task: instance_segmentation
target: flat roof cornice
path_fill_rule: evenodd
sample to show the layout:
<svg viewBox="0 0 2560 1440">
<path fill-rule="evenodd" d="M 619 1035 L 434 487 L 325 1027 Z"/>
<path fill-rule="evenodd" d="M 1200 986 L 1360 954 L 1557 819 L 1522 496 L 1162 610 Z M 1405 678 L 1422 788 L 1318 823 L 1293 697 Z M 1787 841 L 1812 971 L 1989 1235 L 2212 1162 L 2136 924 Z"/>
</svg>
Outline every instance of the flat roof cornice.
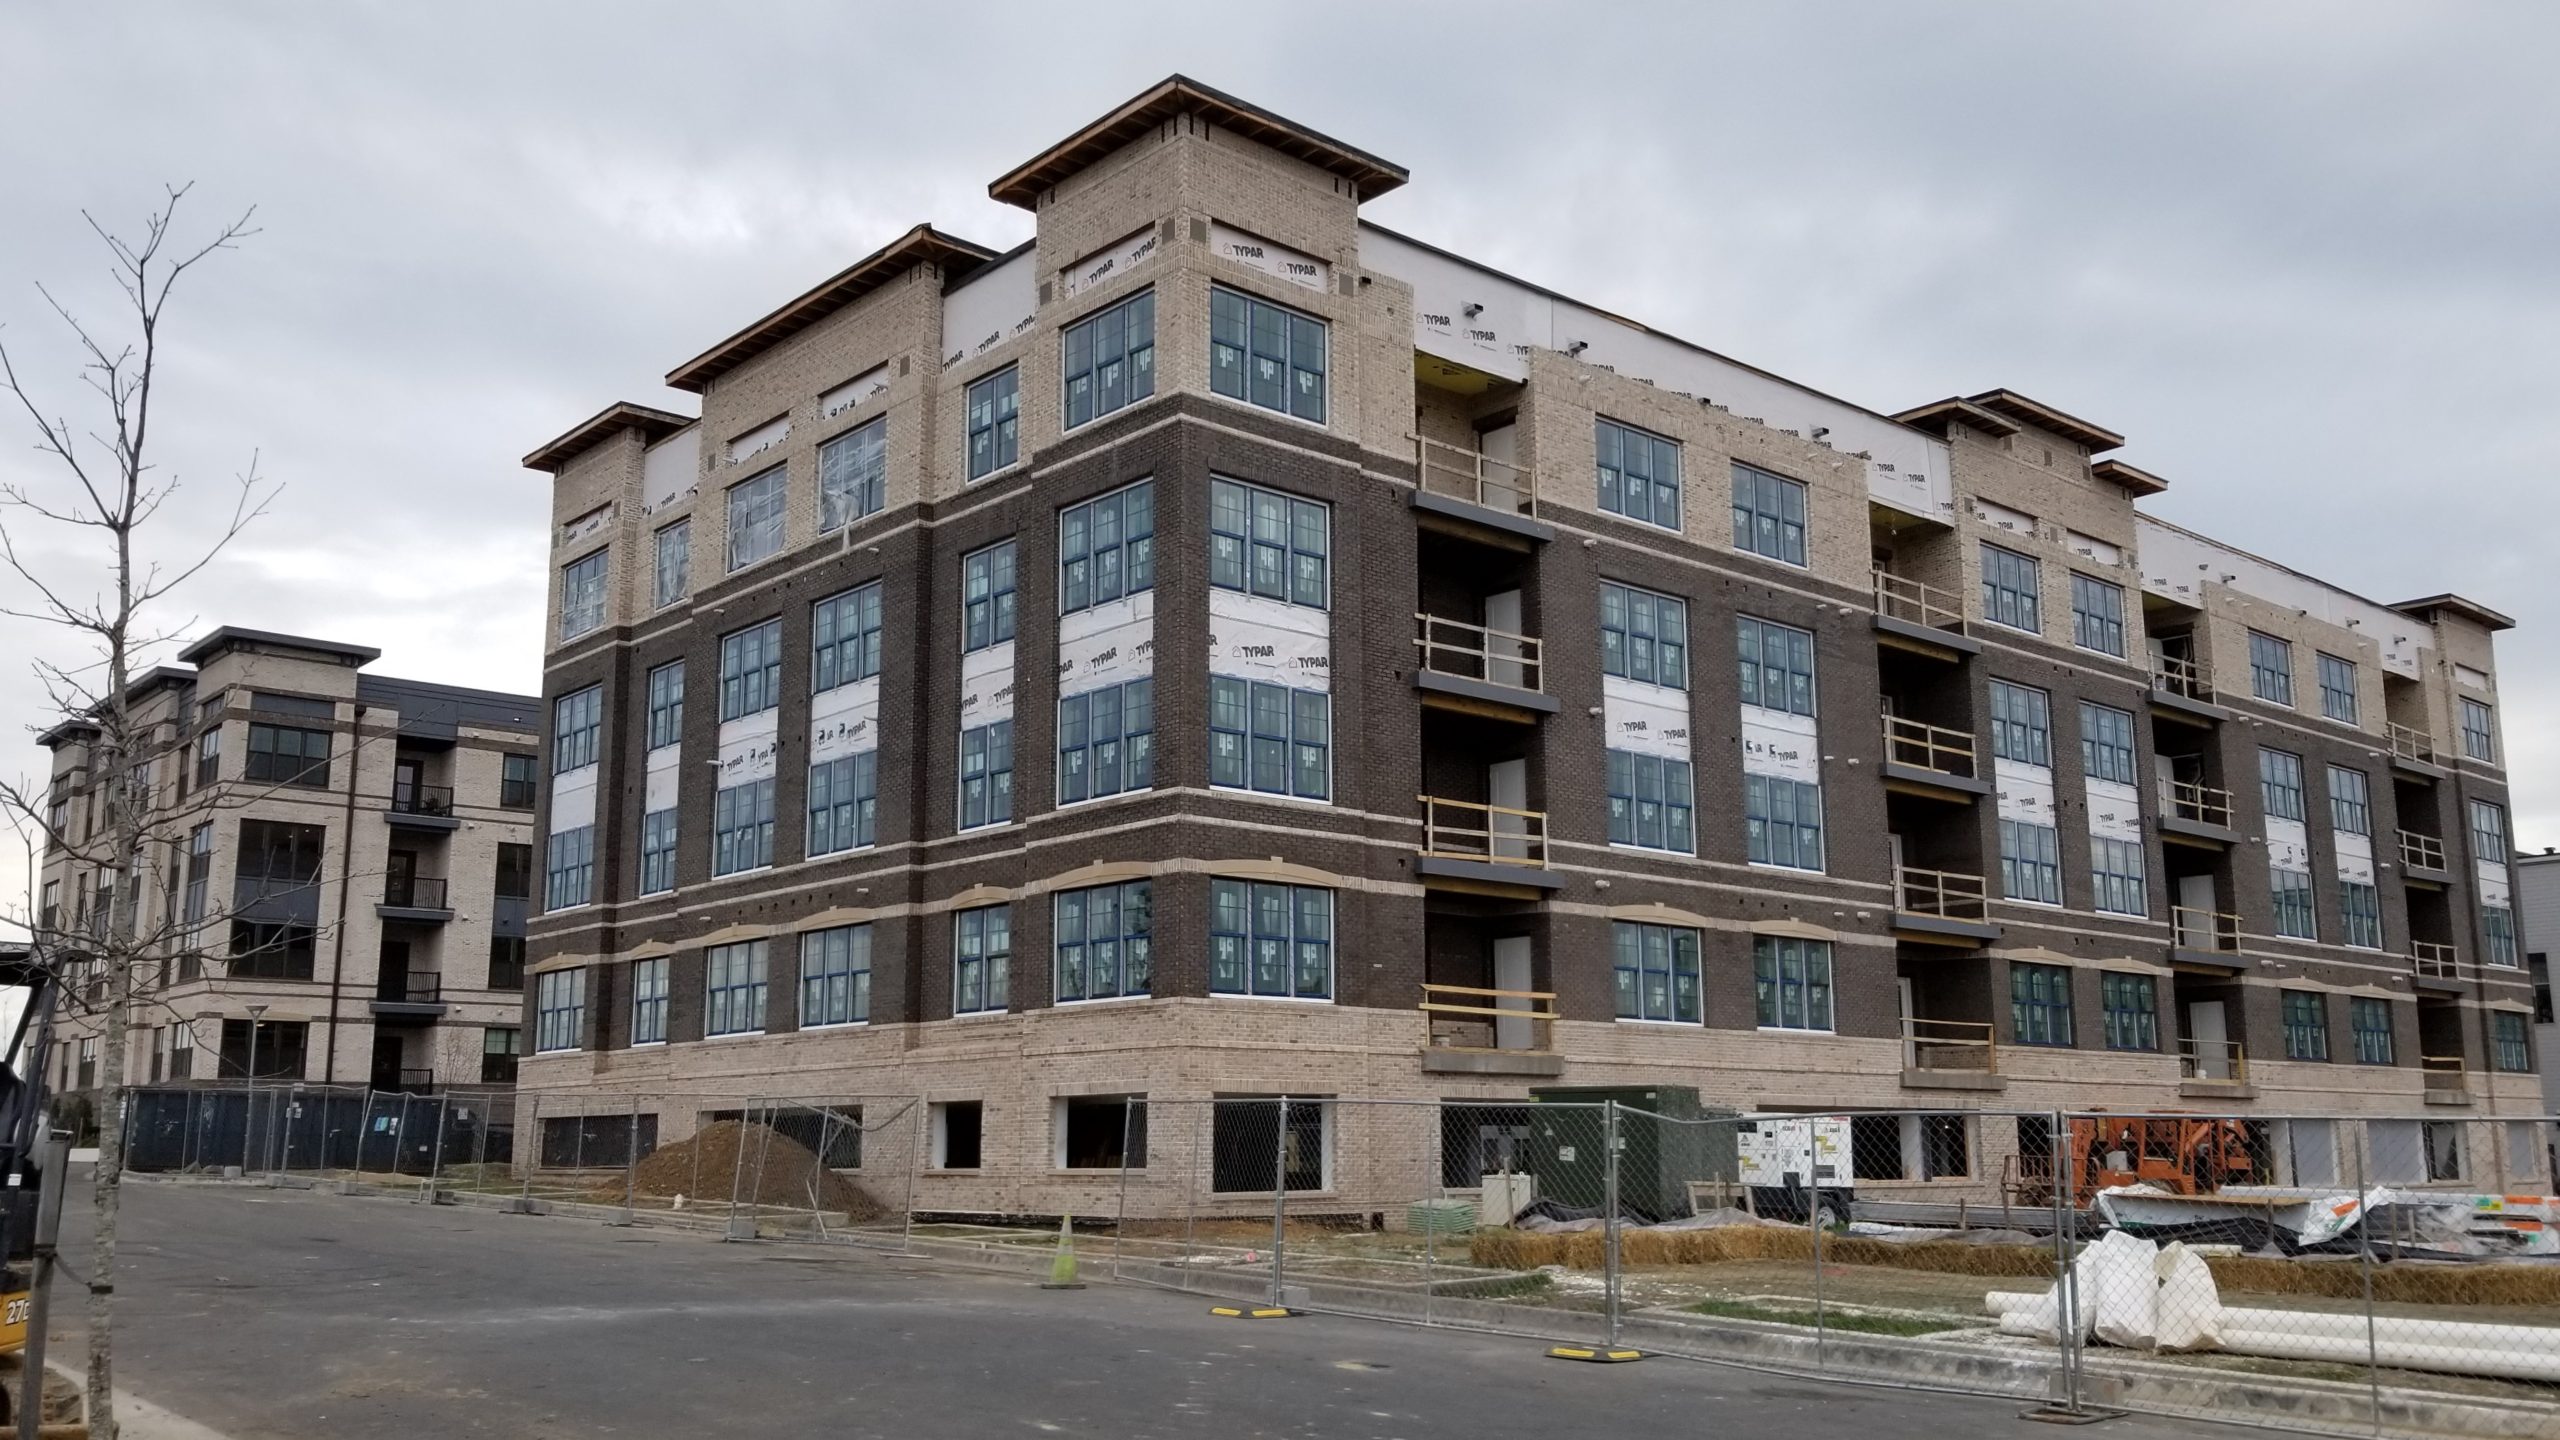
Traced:
<svg viewBox="0 0 2560 1440">
<path fill-rule="evenodd" d="M 2091 467 L 2091 473 L 2097 479 L 2116 484 L 2138 497 L 2159 494 L 2169 488 L 2169 481 L 2119 460 L 2099 461 Z"/>
<path fill-rule="evenodd" d="M 1967 397 L 1970 404 L 2008 417 L 2023 424 L 2036 426 L 2082 444 L 2094 455 L 2123 446 L 2125 437 L 2117 433 L 2006 389 L 1997 389 Z"/>
<path fill-rule="evenodd" d="M 2457 615 L 2493 632 L 2513 629 L 2516 623 L 2512 618 L 2486 606 L 2451 592 L 2397 603 L 2388 608 L 2420 618 L 2425 618 L 2436 612 L 2447 612 Z"/>
<path fill-rule="evenodd" d="M 1363 200 L 1403 186 L 1410 173 L 1403 167 L 1177 73 L 1100 117 L 989 185 L 991 198 L 1026 209 L 1036 209 L 1040 195 L 1169 119 L 1187 112 L 1352 182 Z"/>
<path fill-rule="evenodd" d="M 692 419 L 674 413 L 628 402 L 616 402 L 527 454 L 522 461 L 524 468 L 558 472 L 579 454 L 626 428 L 640 429 L 646 445 L 695 423 Z"/>
<path fill-rule="evenodd" d="M 886 245 L 668 373 L 665 384 L 698 394 L 723 374 L 879 288 L 915 265 L 933 263 L 943 266 L 946 279 L 997 259 L 992 249 L 942 233 L 929 224 L 919 224 Z"/>
<path fill-rule="evenodd" d="M 177 658 L 184 663 L 201 665 L 206 658 L 235 647 L 252 646 L 298 651 L 359 666 L 379 658 L 381 652 L 377 649 L 276 632 L 223 625 L 180 652 Z"/>
<path fill-rule="evenodd" d="M 2006 417 L 1959 397 L 1949 398 L 1894 414 L 1890 418 L 1900 423 L 1931 432 L 1945 438 L 1952 423 L 1960 422 L 1996 437 L 2004 437 L 2018 433 L 2022 427 Z"/>
</svg>

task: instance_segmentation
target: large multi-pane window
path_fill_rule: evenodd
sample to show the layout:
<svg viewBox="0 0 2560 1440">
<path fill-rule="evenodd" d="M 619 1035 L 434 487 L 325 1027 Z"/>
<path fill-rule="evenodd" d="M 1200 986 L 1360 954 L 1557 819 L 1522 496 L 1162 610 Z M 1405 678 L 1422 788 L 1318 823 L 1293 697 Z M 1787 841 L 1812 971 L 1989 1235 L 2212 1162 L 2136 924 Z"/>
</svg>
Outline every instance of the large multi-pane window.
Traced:
<svg viewBox="0 0 2560 1440">
<path fill-rule="evenodd" d="M 800 1028 L 861 1023 L 869 1021 L 872 960 L 872 927 L 866 924 L 804 932 L 800 937 Z"/>
<path fill-rule="evenodd" d="M 1063 804 L 1152 787 L 1152 679 L 1140 679 L 1060 698 L 1058 726 L 1058 803 Z"/>
<path fill-rule="evenodd" d="M 2293 753 L 2261 747 L 2259 751 L 2263 809 L 2268 819 L 2307 820 L 2307 807 L 2302 760 Z"/>
<path fill-rule="evenodd" d="M 966 393 L 966 475 L 971 482 L 1014 464 L 1019 458 L 1019 368 L 1011 365 L 968 386 Z"/>
<path fill-rule="evenodd" d="M 2270 866 L 2271 903 L 2277 934 L 2288 938 L 2317 940 L 2317 933 L 2311 876 L 2308 871 Z"/>
<path fill-rule="evenodd" d="M 1817 700 L 1812 632 L 1741 615 L 1737 619 L 1737 648 L 1741 704 L 1807 716 L 1816 714 Z"/>
<path fill-rule="evenodd" d="M 714 796 L 713 875 L 726 875 L 768 866 L 773 863 L 775 781 L 770 777 L 719 789 Z"/>
<path fill-rule="evenodd" d="M 648 748 L 656 749 L 679 744 L 682 738 L 685 670 L 684 661 L 678 660 L 649 669 L 646 679 L 647 701 L 646 736 Z"/>
<path fill-rule="evenodd" d="M 1602 665 L 1606 674 L 1657 685 L 1686 689 L 1686 605 L 1683 600 L 1606 581 L 1600 585 Z"/>
<path fill-rule="evenodd" d="M 2043 690 L 1994 679 L 1990 685 L 1993 753 L 1996 759 L 2044 767 L 2052 765 L 2049 696 Z"/>
<path fill-rule="evenodd" d="M 220 771 L 221 728 L 218 720 L 197 735 L 195 747 L 194 783 L 199 787 L 209 786 L 218 780 Z M 67 799 L 58 799 L 49 813 L 48 833 L 56 838 L 64 835 L 67 818 Z"/>
<path fill-rule="evenodd" d="M 207 822 L 194 826 L 189 832 L 182 893 L 181 918 L 184 930 L 180 943 L 191 948 L 200 943 L 198 933 L 208 913 L 209 881 L 213 852 L 213 823 Z M 44 923 L 49 927 L 53 922 L 48 918 Z"/>
<path fill-rule="evenodd" d="M 2343 943 L 2349 947 L 2376 950 L 2384 948 L 2378 891 L 2375 885 L 2341 878 L 2339 882 Z"/>
<path fill-rule="evenodd" d="M 2324 1062 L 2329 1058 L 2328 1040 L 2327 997 L 2323 992 L 2282 991 L 2281 1012 L 2285 1055 L 2288 1060 Z"/>
<path fill-rule="evenodd" d="M 594 861 L 594 826 L 588 825 L 554 833 L 549 837 L 546 851 L 545 910 L 556 911 L 589 903 L 592 897 Z"/>
<path fill-rule="evenodd" d="M 1333 892 L 1329 889 L 1220 879 L 1212 881 L 1210 921 L 1210 993 L 1301 999 L 1330 999 L 1333 995 Z"/>
<path fill-rule="evenodd" d="M 2080 709 L 2084 773 L 2088 779 L 2131 785 L 2136 783 L 2136 771 L 2134 718 L 2128 711 L 2084 701 Z"/>
<path fill-rule="evenodd" d="M 2101 995 L 2106 1047 L 2112 1050 L 2153 1051 L 2159 1050 L 2157 984 L 2155 977 L 2107 971 L 2101 977 Z"/>
<path fill-rule="evenodd" d="M 1697 1024 L 1702 1022 L 1701 976 L 1702 948 L 1699 932 L 1693 929 L 1622 921 L 1613 924 L 1614 980 L 1617 1018 Z"/>
<path fill-rule="evenodd" d="M 1754 978 L 1757 1024 L 1763 1028 L 1827 1031 L 1834 1029 L 1832 993 L 1832 947 L 1828 942 L 1758 935 L 1753 940 Z"/>
<path fill-rule="evenodd" d="M 2468 758 L 2492 762 L 2496 760 L 2493 710 L 2489 704 L 2466 697 L 2458 697 L 2460 739 L 2464 755 Z"/>
<path fill-rule="evenodd" d="M 670 960 L 662 957 L 634 962 L 631 969 L 631 1045 L 662 1044 L 667 1038 L 668 987 Z"/>
<path fill-rule="evenodd" d="M 731 573 L 770 557 L 783 549 L 787 490 L 787 466 L 778 466 L 729 487 L 726 494 L 728 529 L 726 568 Z"/>
<path fill-rule="evenodd" d="M 244 776 L 247 780 L 304 788 L 327 788 L 332 737 L 328 731 L 253 723 L 249 726 Z"/>
<path fill-rule="evenodd" d="M 2394 1065 L 2396 1061 L 2390 1001 L 2378 998 L 2357 996 L 2348 1000 L 2355 1061 L 2360 1064 L 2377 1065 Z"/>
<path fill-rule="evenodd" d="M 1317 608 L 1329 606 L 1330 515 L 1328 506 L 1231 480 L 1213 477 L 1211 488 L 1211 583 L 1217 587 Z"/>
<path fill-rule="evenodd" d="M 1823 817 L 1820 785 L 1776 777 L 1746 774 L 1744 779 L 1747 858 L 1754 863 L 1816 871 L 1823 869 Z"/>
<path fill-rule="evenodd" d="M 2493 803 L 2474 800 L 2468 803 L 2475 861 L 2485 864 L 2505 865 L 2509 858 L 2505 809 Z"/>
<path fill-rule="evenodd" d="M 2071 578 L 2075 644 L 2080 648 L 2121 658 L 2126 655 L 2124 616 L 2124 592 L 2120 585 L 2073 571 Z"/>
<path fill-rule="evenodd" d="M 1738 549 L 1801 567 L 1807 564 L 1806 544 L 1807 522 L 1806 485 L 1736 461 L 1732 464 L 1734 545 Z"/>
<path fill-rule="evenodd" d="M 1054 977 L 1056 1001 L 1062 1003 L 1150 994 L 1152 911 L 1151 882 L 1142 880 L 1057 893 L 1054 899 Z"/>
<path fill-rule="evenodd" d="M 2331 764 L 2327 773 L 2333 828 L 2342 833 L 2371 836 L 2372 828 L 2368 778 L 2365 771 Z"/>
<path fill-rule="evenodd" d="M 1692 767 L 1688 762 L 1616 749 L 1606 751 L 1609 835 L 1611 843 L 1694 854 Z"/>
<path fill-rule="evenodd" d="M 2482 922 L 2485 945 L 2485 958 L 2488 964 L 2505 967 L 2513 967 L 2519 964 L 2515 922 L 2512 908 L 2504 905 L 2482 905 Z"/>
<path fill-rule="evenodd" d="M 2013 1040 L 2019 1044 L 2066 1047 L 2076 1045 L 2072 1000 L 2072 973 L 2067 967 L 2015 962 L 2009 965 Z"/>
<path fill-rule="evenodd" d="M 690 518 L 678 520 L 658 529 L 653 536 L 653 598 L 655 607 L 664 607 L 685 598 L 689 592 L 690 558 Z"/>
<path fill-rule="evenodd" d="M 580 967 L 544 973 L 537 978 L 535 1048 L 538 1053 L 580 1049 L 583 1040 L 584 1014 L 585 970 Z"/>
<path fill-rule="evenodd" d="M 884 508 L 887 464 L 886 433 L 887 419 L 884 415 L 823 443 L 818 452 L 819 488 L 819 533 L 830 533 Z"/>
<path fill-rule="evenodd" d="M 1065 327 L 1062 338 L 1064 383 L 1064 428 L 1070 429 L 1154 394 L 1153 348 L 1154 294 L 1150 291 L 1137 294 L 1099 313 Z"/>
<path fill-rule="evenodd" d="M 2252 691 L 2256 698 L 2289 708 L 2294 704 L 2292 648 L 2290 642 L 2255 631 L 2249 631 L 2248 638 Z"/>
<path fill-rule="evenodd" d="M 643 896 L 669 892 L 676 888 L 675 864 L 679 830 L 677 809 L 670 807 L 644 814 L 642 818 L 638 893 Z"/>
<path fill-rule="evenodd" d="M 706 953 L 705 1036 L 760 1033 L 765 1023 L 767 992 L 768 942 L 760 939 L 713 947 Z"/>
<path fill-rule="evenodd" d="M 2039 562 L 2032 557 L 1985 542 L 1981 547 L 1983 608 L 1986 619 L 2020 630 L 2040 633 Z"/>
<path fill-rule="evenodd" d="M 1153 509 L 1151 481 L 1142 481 L 1059 511 L 1059 613 L 1068 614 L 1152 588 Z"/>
<path fill-rule="evenodd" d="M 2001 861 L 2002 893 L 2009 899 L 2056 905 L 2064 903 L 2056 827 L 2002 818 L 1998 823 Z"/>
<path fill-rule="evenodd" d="M 2148 914 L 2144 848 L 2141 842 L 2092 836 L 2093 909 L 2105 912 L 2141 916 Z"/>
<path fill-rule="evenodd" d="M 562 572 L 559 637 L 563 641 L 573 639 L 601 627 L 605 620 L 607 550 L 601 549 L 565 566 Z"/>
<path fill-rule="evenodd" d="M 1330 695 L 1213 674 L 1210 678 L 1210 778 L 1212 785 L 1320 800 L 1329 797 Z"/>
<path fill-rule="evenodd" d="M 598 762 L 601 722 L 601 686 L 591 686 L 555 700 L 552 771 L 556 775 L 594 765 Z"/>
<path fill-rule="evenodd" d="M 1223 287 L 1212 287 L 1211 384 L 1212 392 L 1322 425 L 1326 421 L 1327 401 L 1328 336 L 1326 322 Z"/>
<path fill-rule="evenodd" d="M 1007 1011 L 1009 1005 L 1010 918 L 1008 905 L 996 905 L 960 911 L 954 915 L 954 971 L 953 1014 L 965 1014 Z"/>
<path fill-rule="evenodd" d="M 879 674 L 882 648 L 881 584 L 877 581 L 815 603 L 812 610 L 812 694 L 822 693 Z"/>
<path fill-rule="evenodd" d="M 864 847 L 876 843 L 877 749 L 873 749 L 812 765 L 809 770 L 807 855 L 814 857 Z"/>
<path fill-rule="evenodd" d="M 720 642 L 721 679 L 720 719 L 724 722 L 777 707 L 780 701 L 781 647 L 781 624 L 776 618 L 724 635 Z"/>
<path fill-rule="evenodd" d="M 2325 652 L 2316 652 L 2316 665 L 2323 715 L 2327 719 L 2353 725 L 2359 722 L 2359 709 L 2356 665 L 2352 662 Z"/>
<path fill-rule="evenodd" d="M 958 826 L 962 830 L 1010 822 L 1013 769 L 1012 723 L 1009 719 L 962 731 L 961 743 L 960 796 Z"/>
<path fill-rule="evenodd" d="M 2491 1060 L 2494 1070 L 2509 1073 L 2525 1073 L 2532 1068 L 2525 1016 L 2516 1012 L 2491 1012 L 2492 1032 Z"/>
<path fill-rule="evenodd" d="M 1681 452 L 1678 442 L 1601 417 L 1595 424 L 1598 505 L 1602 510 L 1676 531 L 1681 527 Z"/>
<path fill-rule="evenodd" d="M 1009 539 L 965 555 L 962 563 L 963 653 L 971 653 L 1014 639 L 1016 624 L 1016 542 Z"/>
</svg>

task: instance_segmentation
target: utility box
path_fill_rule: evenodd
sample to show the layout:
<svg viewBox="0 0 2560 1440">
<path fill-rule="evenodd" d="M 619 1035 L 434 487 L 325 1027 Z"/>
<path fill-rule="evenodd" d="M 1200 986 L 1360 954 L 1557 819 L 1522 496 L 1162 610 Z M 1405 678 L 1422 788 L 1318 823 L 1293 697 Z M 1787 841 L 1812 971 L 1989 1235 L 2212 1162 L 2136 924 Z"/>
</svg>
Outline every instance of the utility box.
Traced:
<svg viewBox="0 0 2560 1440">
<path fill-rule="evenodd" d="M 1739 1179 L 1734 1128 L 1727 1120 L 1734 1111 L 1704 1109 L 1693 1086 L 1560 1086 L 1531 1089 L 1529 1160 L 1540 1200 L 1595 1213 L 1604 1209 L 1606 1192 L 1606 1101 L 1618 1103 L 1618 1197 L 1623 1215 L 1649 1223 L 1691 1215 L 1691 1182 Z"/>
</svg>

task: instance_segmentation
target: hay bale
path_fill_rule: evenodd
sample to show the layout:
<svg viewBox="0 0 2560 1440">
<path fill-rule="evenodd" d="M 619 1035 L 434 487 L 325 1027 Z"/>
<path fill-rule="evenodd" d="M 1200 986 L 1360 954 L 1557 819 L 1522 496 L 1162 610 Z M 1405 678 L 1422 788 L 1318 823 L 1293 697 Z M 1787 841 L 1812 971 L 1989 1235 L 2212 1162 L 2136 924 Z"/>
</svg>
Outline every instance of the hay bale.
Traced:
<svg viewBox="0 0 2560 1440">
<path fill-rule="evenodd" d="M 866 1223 L 886 1217 L 892 1211 L 851 1181 L 820 1164 L 813 1151 L 767 1125 L 723 1119 L 703 1126 L 689 1139 L 660 1146 L 638 1163 L 631 1182 L 634 1192 L 658 1198 L 687 1195 L 691 1204 L 718 1204 L 735 1193 L 738 1203 L 763 1207 L 844 1212 L 849 1223 Z"/>
</svg>

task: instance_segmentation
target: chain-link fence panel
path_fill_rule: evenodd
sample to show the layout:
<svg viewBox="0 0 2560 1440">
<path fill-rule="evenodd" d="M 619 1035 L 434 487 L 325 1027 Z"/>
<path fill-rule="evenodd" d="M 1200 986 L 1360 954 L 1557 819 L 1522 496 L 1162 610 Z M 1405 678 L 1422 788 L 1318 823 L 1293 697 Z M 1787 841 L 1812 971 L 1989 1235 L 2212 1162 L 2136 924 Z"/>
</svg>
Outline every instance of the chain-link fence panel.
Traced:
<svg viewBox="0 0 2560 1440">
<path fill-rule="evenodd" d="M 915 1219 L 915 1185 L 925 1144 L 926 1105 L 912 1097 L 762 1098 L 701 1114 L 701 1124 L 684 1148 L 700 1151 L 692 1160 L 727 1167 L 727 1233 L 733 1238 L 849 1239 L 904 1244 Z M 669 1171 L 666 1183 L 673 1183 L 673 1155 L 655 1167 Z"/>
</svg>

